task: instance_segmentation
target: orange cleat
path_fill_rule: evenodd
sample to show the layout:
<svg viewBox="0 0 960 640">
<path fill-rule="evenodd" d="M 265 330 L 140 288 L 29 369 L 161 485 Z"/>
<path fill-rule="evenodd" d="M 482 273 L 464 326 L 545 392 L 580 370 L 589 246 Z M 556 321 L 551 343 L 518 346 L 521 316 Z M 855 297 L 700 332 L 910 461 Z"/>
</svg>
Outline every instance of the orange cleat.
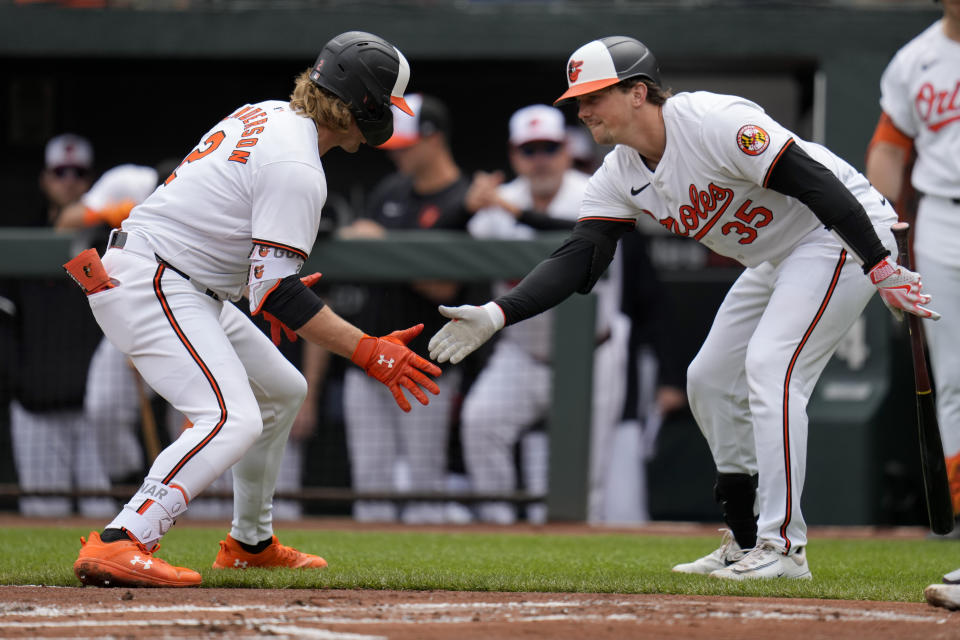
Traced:
<svg viewBox="0 0 960 640">
<path fill-rule="evenodd" d="M 304 568 L 321 569 L 327 567 L 327 563 L 322 557 L 301 552 L 293 548 L 280 544 L 276 536 L 273 536 L 271 544 L 263 551 L 259 553 L 250 553 L 244 550 L 237 541 L 228 535 L 226 541 L 220 541 L 220 549 L 213 565 L 215 569 L 275 568 Z"/>
<path fill-rule="evenodd" d="M 200 585 L 202 579 L 200 574 L 188 568 L 176 567 L 155 556 L 143 545 L 130 539 L 107 543 L 102 542 L 98 532 L 92 530 L 87 541 L 81 536 L 82 546 L 74 566 L 74 573 L 83 585 L 106 587 L 187 587 Z"/>
</svg>

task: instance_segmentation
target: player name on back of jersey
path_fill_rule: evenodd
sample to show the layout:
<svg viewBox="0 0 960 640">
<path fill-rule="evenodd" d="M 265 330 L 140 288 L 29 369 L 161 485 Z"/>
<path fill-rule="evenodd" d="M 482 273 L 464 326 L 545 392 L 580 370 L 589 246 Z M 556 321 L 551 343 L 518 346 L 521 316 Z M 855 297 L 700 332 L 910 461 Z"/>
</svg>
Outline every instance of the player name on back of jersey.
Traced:
<svg viewBox="0 0 960 640">
<path fill-rule="evenodd" d="M 227 160 L 245 164 L 252 152 L 243 148 L 255 146 L 259 140 L 257 136 L 263 132 L 268 119 L 266 112 L 261 108 L 250 105 L 246 105 L 225 119 L 238 118 L 244 125 L 244 130 Z"/>
</svg>

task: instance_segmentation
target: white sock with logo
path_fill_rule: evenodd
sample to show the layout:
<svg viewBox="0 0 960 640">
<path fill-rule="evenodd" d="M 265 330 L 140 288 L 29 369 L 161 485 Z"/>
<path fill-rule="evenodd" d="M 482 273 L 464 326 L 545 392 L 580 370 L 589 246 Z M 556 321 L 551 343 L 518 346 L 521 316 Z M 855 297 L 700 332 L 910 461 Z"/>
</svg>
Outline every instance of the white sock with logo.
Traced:
<svg viewBox="0 0 960 640">
<path fill-rule="evenodd" d="M 123 529 L 152 551 L 160 539 L 186 510 L 187 502 L 184 492 L 175 486 L 165 485 L 158 481 L 148 478 L 123 509 L 106 528 L 111 529 Z"/>
</svg>

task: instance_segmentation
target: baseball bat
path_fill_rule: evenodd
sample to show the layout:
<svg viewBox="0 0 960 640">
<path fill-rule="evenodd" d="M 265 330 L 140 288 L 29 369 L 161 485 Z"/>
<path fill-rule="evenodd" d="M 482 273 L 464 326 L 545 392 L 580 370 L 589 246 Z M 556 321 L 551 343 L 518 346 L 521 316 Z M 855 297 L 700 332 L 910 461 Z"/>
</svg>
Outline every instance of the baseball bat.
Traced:
<svg viewBox="0 0 960 640">
<path fill-rule="evenodd" d="M 934 533 L 942 535 L 949 533 L 954 527 L 954 516 L 947 475 L 944 453 L 924 348 L 925 342 L 921 319 L 914 314 L 906 313 L 910 339 L 915 384 L 921 464 L 930 528 Z M 891 229 L 895 237 L 899 255 L 899 263 L 907 269 L 912 270 L 908 244 L 909 223 L 897 222 Z"/>
</svg>

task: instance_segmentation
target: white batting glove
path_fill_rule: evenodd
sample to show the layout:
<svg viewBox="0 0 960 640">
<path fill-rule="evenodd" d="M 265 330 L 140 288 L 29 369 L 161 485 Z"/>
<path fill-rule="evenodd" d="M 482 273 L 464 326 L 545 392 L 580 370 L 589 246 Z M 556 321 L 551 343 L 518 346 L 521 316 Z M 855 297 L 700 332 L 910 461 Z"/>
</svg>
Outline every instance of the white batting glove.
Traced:
<svg viewBox="0 0 960 640">
<path fill-rule="evenodd" d="M 505 325 L 505 317 L 501 308 L 495 302 L 489 302 L 482 306 L 465 305 L 456 307 L 439 306 L 440 314 L 450 319 L 431 339 L 428 344 L 429 354 L 432 359 L 441 363 L 448 361 L 452 364 L 457 364 L 492 337 L 499 330 Z"/>
<path fill-rule="evenodd" d="M 889 255 L 870 270 L 869 275 L 872 283 L 876 286 L 883 301 L 897 319 L 901 320 L 903 311 L 925 318 L 936 320 L 940 319 L 940 314 L 923 306 L 931 302 L 931 296 L 922 293 L 922 284 L 919 274 L 896 264 Z"/>
</svg>

